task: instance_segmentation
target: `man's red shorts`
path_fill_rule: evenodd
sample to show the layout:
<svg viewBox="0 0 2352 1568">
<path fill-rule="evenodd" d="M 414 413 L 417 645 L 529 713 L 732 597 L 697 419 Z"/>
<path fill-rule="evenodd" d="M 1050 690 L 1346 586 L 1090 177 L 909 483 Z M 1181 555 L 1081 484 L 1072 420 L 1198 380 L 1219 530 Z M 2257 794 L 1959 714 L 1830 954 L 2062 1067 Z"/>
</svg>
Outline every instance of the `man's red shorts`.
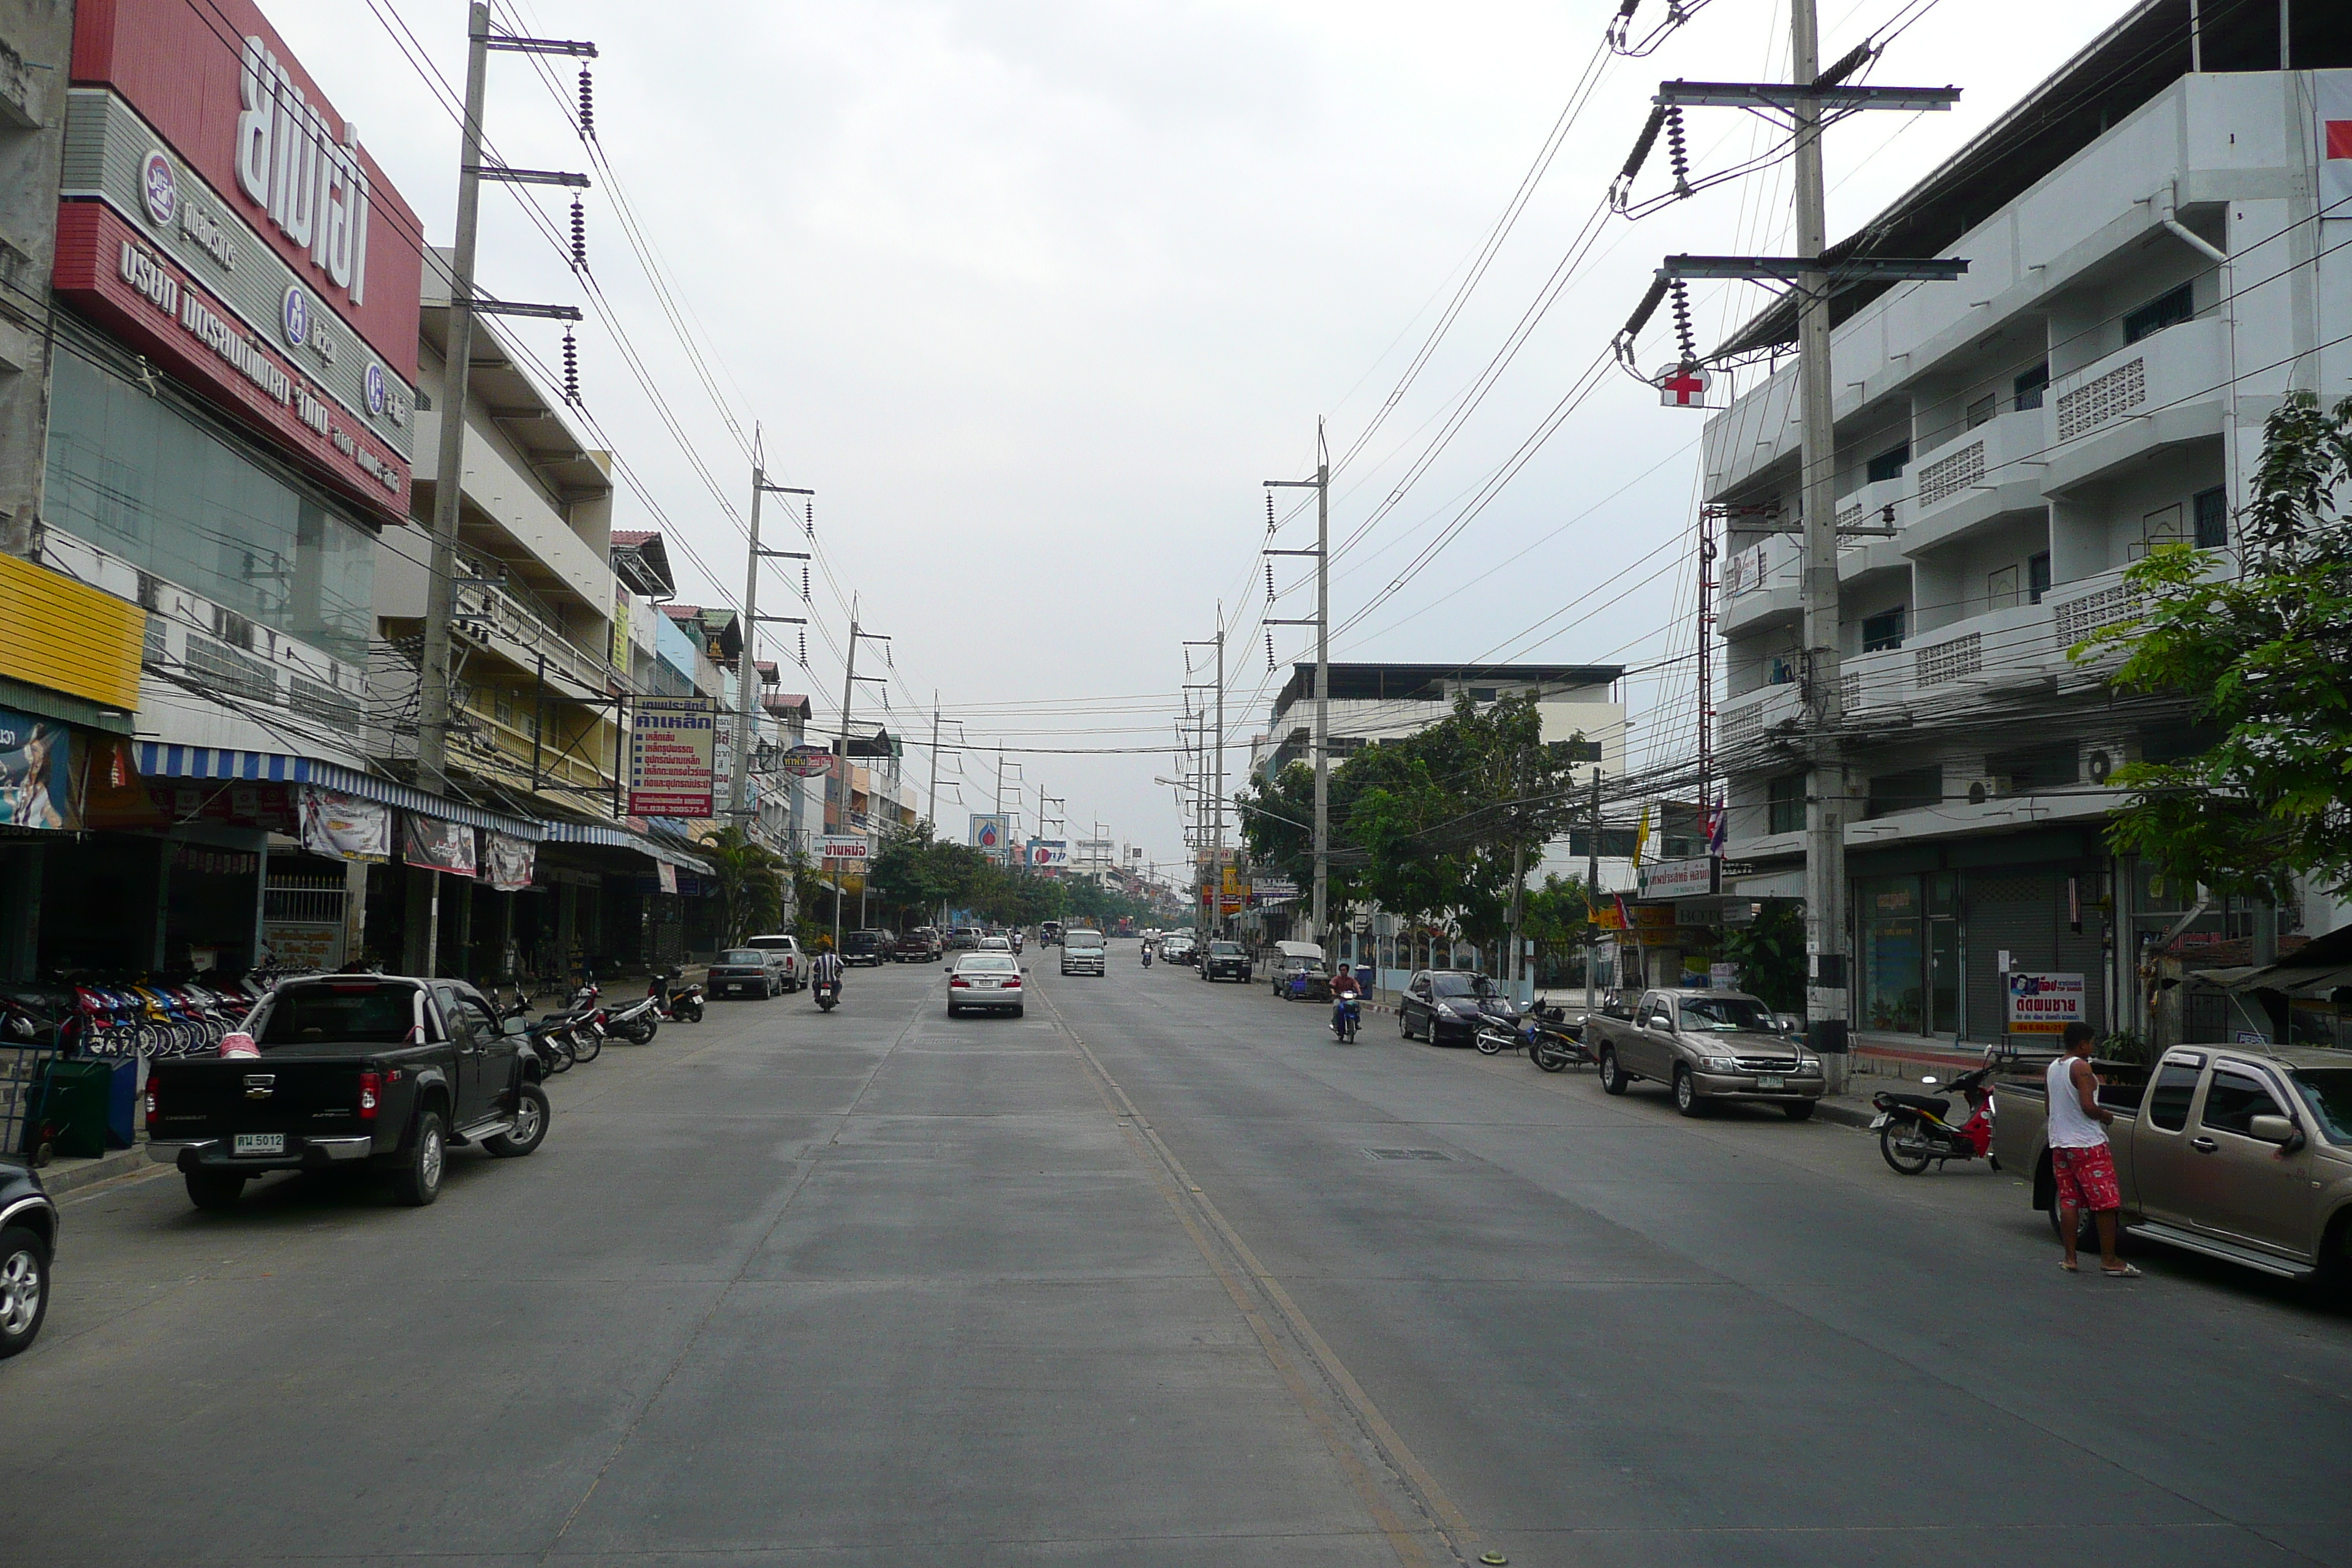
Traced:
<svg viewBox="0 0 2352 1568">
<path fill-rule="evenodd" d="M 2054 1148 L 2051 1151 L 2058 1203 L 2062 1208 L 2086 1209 L 2094 1212 L 2116 1210 L 2121 1207 L 2118 1184 L 2110 1145 L 2103 1144 L 2079 1148 Z"/>
</svg>

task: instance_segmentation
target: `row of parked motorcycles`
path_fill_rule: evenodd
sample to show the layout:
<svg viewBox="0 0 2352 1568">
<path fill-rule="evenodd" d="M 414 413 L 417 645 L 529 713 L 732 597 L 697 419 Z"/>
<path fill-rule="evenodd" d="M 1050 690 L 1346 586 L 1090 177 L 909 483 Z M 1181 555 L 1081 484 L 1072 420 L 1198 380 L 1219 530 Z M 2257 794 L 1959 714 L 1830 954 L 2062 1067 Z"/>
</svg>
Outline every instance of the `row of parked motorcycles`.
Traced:
<svg viewBox="0 0 2352 1568">
<path fill-rule="evenodd" d="M 678 970 L 664 970 L 652 976 L 646 994 L 633 1001 L 610 1005 L 604 1002 L 602 988 L 591 975 L 573 990 L 562 1010 L 530 1019 L 531 1003 L 518 990 L 511 1003 L 500 1009 L 501 1017 L 525 1020 L 525 1037 L 547 1076 L 566 1071 L 573 1065 L 596 1059 L 606 1038 L 618 1038 L 635 1045 L 650 1044 L 663 1022 L 701 1022 L 707 1004 L 702 985 L 684 983 Z"/>
</svg>

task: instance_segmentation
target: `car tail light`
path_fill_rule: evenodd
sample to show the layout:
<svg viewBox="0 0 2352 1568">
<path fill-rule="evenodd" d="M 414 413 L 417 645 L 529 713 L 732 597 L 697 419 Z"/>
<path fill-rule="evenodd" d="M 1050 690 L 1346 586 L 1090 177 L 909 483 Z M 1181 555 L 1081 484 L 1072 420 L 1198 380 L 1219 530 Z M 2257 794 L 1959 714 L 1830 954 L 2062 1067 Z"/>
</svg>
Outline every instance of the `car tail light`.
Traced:
<svg viewBox="0 0 2352 1568">
<path fill-rule="evenodd" d="M 971 984 L 969 979 L 960 975 L 956 975 L 950 978 L 950 988 L 970 988 Z"/>
<path fill-rule="evenodd" d="M 1008 977 L 1003 983 L 1003 987 L 1007 989 L 1021 988 L 1022 983 L 1018 977 Z"/>
<path fill-rule="evenodd" d="M 364 1070 L 360 1074 L 358 1114 L 362 1120 L 374 1120 L 380 1102 L 382 1079 L 375 1070 Z"/>
<path fill-rule="evenodd" d="M 144 1119 L 152 1134 L 161 1120 L 161 1106 L 159 1088 L 151 1068 L 151 1075 L 145 1087 L 143 1098 L 143 1110 Z"/>
</svg>

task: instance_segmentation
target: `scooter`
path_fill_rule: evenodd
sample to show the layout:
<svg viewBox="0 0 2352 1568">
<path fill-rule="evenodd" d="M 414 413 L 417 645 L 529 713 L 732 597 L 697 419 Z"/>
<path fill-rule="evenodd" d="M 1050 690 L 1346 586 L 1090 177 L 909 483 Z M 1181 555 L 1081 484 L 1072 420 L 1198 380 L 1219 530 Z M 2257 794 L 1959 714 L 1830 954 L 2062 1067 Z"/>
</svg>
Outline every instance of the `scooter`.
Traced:
<svg viewBox="0 0 2352 1568">
<path fill-rule="evenodd" d="M 1143 968 L 1149 969 L 1153 962 L 1153 952 L 1150 945 L 1147 944 L 1142 947 L 1140 960 Z"/>
<path fill-rule="evenodd" d="M 1342 1043 L 1353 1043 L 1357 1037 L 1360 1024 L 1360 1006 L 1359 997 L 1351 993 L 1340 996 L 1335 1001 L 1331 1026 L 1336 1037 Z"/>
<path fill-rule="evenodd" d="M 659 1025 L 656 995 L 650 994 L 635 1002 L 611 1010 L 604 1016 L 610 1033 L 638 1045 L 649 1044 L 656 1035 Z"/>
<path fill-rule="evenodd" d="M 1994 1116 L 1994 1097 L 1987 1084 L 1995 1068 L 1990 1064 L 1957 1077 L 1948 1087 L 1960 1092 L 1972 1110 L 1969 1120 L 1956 1126 L 1947 1121 L 1952 1106 L 1948 1097 L 1880 1091 L 1872 1098 L 1877 1114 L 1869 1126 L 1879 1132 L 1883 1158 L 1895 1172 L 1911 1176 L 1924 1173 L 1931 1162 L 1940 1166 L 1948 1160 L 1987 1158 L 1994 1170 L 2000 1169 L 1998 1159 L 1990 1154 Z M 1921 1081 L 1928 1087 L 1938 1081 L 1930 1076 Z"/>
<path fill-rule="evenodd" d="M 1523 1022 L 1522 1037 L 1531 1061 L 1546 1073 L 1559 1073 L 1571 1065 L 1591 1065 L 1596 1058 L 1580 1038 L 1580 1034 L 1567 1026 L 1565 1010 L 1538 998 Z"/>
<path fill-rule="evenodd" d="M 837 1004 L 840 998 L 840 983 L 835 980 L 827 979 L 815 982 L 813 990 L 815 1002 L 822 1011 L 830 1012 Z"/>
<path fill-rule="evenodd" d="M 649 994 L 655 998 L 656 1015 L 668 1021 L 701 1022 L 705 1008 L 705 994 L 700 984 L 672 984 L 681 977 L 677 970 L 666 970 L 654 974 L 649 984 Z"/>
</svg>

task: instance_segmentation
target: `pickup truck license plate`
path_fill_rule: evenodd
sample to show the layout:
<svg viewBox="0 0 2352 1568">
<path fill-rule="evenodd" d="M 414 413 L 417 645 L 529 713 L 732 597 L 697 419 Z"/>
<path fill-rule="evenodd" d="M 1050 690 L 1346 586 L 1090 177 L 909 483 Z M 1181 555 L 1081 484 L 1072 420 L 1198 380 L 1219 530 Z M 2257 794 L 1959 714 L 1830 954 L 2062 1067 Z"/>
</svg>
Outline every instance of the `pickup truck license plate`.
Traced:
<svg viewBox="0 0 2352 1568">
<path fill-rule="evenodd" d="M 233 1136 L 232 1153 L 236 1155 L 282 1154 L 285 1149 L 285 1135 L 281 1132 L 264 1133 L 239 1133 Z"/>
<path fill-rule="evenodd" d="M 1759 1075 L 1757 1081 L 1759 1089 L 1779 1089 L 1785 1087 L 1784 1077 L 1778 1075 Z"/>
</svg>

